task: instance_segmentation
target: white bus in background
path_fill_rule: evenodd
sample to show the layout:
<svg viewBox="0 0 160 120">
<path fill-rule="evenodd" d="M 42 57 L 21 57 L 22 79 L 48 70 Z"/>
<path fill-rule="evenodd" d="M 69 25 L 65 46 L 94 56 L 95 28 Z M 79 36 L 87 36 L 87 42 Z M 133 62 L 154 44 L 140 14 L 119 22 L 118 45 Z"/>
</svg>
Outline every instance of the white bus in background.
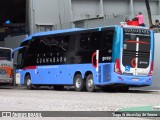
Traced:
<svg viewBox="0 0 160 120">
<path fill-rule="evenodd" d="M 14 83 L 13 80 L 13 60 L 11 54 L 12 56 L 12 49 L 3 47 L 0 47 L 0 85 L 12 84 Z"/>
</svg>

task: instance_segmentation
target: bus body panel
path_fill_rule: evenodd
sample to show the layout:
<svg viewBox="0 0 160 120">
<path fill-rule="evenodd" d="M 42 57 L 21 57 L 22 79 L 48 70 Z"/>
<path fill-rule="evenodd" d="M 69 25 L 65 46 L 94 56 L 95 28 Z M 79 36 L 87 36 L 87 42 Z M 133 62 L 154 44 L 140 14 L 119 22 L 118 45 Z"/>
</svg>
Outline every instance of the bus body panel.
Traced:
<svg viewBox="0 0 160 120">
<path fill-rule="evenodd" d="M 110 64 L 100 64 L 99 66 L 99 70 L 97 73 L 94 67 L 93 66 L 88 64 L 84 65 L 70 65 L 44 66 L 37 66 L 36 69 L 21 70 L 17 70 L 16 74 L 20 74 L 20 84 L 25 84 L 25 76 L 28 72 L 31 76 L 32 82 L 32 84 L 45 85 L 73 85 L 74 83 L 74 76 L 76 72 L 80 72 L 82 74 L 82 78 L 84 78 L 86 72 L 91 71 L 94 77 L 94 84 L 97 85 L 103 86 L 106 85 L 112 85 L 117 84 L 135 86 L 147 86 L 151 85 L 152 81 L 152 76 L 132 76 L 120 75 L 114 72 L 113 71 L 114 67 L 114 63 Z M 85 70 L 86 68 L 87 70 L 87 71 Z"/>
<path fill-rule="evenodd" d="M 17 70 L 16 74 L 17 73 L 20 74 L 21 77 L 20 78 L 21 84 L 24 84 L 25 75 L 28 73 L 31 75 L 32 83 L 33 84 L 60 84 L 73 85 L 74 76 L 76 72 L 77 72 L 81 73 L 83 78 L 84 78 L 86 72 L 90 72 L 93 73 L 94 77 L 96 77 L 95 70 L 92 65 L 88 64 L 82 65 L 84 64 L 81 64 L 77 65 L 60 65 L 44 66 L 36 66 L 36 69 Z M 95 83 L 98 83 L 96 80 Z M 86 68 L 87 70 L 87 71 L 85 70 Z M 17 82 L 19 81 L 18 79 Z"/>
<path fill-rule="evenodd" d="M 152 81 L 152 77 L 150 76 L 131 76 L 127 75 L 129 76 L 125 75 L 120 75 L 116 73 L 113 72 L 112 75 L 112 83 L 116 84 L 120 84 L 124 85 L 122 84 L 129 86 L 147 86 L 151 85 Z"/>
</svg>

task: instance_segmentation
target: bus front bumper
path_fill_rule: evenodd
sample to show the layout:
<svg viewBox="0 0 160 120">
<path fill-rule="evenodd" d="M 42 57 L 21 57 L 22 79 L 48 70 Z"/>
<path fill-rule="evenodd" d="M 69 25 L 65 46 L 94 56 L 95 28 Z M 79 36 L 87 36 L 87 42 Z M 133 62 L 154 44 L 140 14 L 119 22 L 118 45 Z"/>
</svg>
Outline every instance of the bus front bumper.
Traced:
<svg viewBox="0 0 160 120">
<path fill-rule="evenodd" d="M 133 76 L 121 75 L 114 73 L 113 77 L 112 78 L 112 79 L 114 83 L 125 84 L 131 86 L 150 86 L 152 83 L 152 76 Z"/>
<path fill-rule="evenodd" d="M 0 79 L 0 84 L 11 84 L 13 82 L 12 79 Z"/>
</svg>

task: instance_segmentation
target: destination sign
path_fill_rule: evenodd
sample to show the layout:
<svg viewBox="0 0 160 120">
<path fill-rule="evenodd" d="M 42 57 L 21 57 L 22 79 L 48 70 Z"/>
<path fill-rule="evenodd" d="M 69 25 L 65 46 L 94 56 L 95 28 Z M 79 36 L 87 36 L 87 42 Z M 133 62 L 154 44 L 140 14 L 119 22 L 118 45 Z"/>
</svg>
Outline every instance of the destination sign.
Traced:
<svg viewBox="0 0 160 120">
<path fill-rule="evenodd" d="M 150 34 L 150 30 L 146 29 L 136 29 L 124 28 L 124 32 L 126 33 L 130 33 L 141 34 Z"/>
</svg>

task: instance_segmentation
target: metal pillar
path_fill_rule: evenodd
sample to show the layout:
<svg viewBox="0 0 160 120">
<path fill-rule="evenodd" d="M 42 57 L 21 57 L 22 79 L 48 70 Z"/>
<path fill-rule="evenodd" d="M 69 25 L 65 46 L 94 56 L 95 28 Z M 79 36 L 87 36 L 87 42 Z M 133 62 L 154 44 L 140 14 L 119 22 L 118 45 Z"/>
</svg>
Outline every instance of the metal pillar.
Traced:
<svg viewBox="0 0 160 120">
<path fill-rule="evenodd" d="M 103 0 L 100 0 L 100 16 L 102 16 L 103 18 L 104 14 L 104 9 Z"/>
<path fill-rule="evenodd" d="M 29 7 L 28 12 L 29 16 L 28 14 L 29 19 L 28 17 L 29 21 L 28 20 L 29 23 L 29 30 L 30 34 L 33 34 L 35 31 L 35 16 L 34 3 L 36 1 L 32 0 L 29 0 L 28 3 Z"/>
<path fill-rule="evenodd" d="M 134 9 L 133 0 L 130 0 L 130 17 L 133 18 L 134 16 Z"/>
<path fill-rule="evenodd" d="M 160 0 L 156 1 L 158 2 L 158 12 L 157 12 L 159 16 L 160 14 Z"/>
</svg>

